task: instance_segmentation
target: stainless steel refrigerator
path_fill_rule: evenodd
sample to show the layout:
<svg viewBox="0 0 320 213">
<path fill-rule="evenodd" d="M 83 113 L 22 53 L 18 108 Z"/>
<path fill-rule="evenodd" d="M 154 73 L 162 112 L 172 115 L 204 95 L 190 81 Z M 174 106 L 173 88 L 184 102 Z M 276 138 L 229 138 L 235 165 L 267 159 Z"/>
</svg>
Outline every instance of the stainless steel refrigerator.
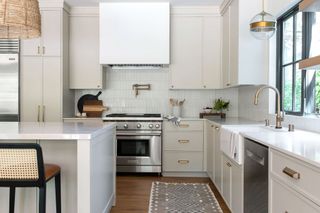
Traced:
<svg viewBox="0 0 320 213">
<path fill-rule="evenodd" d="M 0 39 L 0 122 L 7 121 L 19 121 L 20 116 L 19 115 L 19 40 L 14 40 Z"/>
</svg>

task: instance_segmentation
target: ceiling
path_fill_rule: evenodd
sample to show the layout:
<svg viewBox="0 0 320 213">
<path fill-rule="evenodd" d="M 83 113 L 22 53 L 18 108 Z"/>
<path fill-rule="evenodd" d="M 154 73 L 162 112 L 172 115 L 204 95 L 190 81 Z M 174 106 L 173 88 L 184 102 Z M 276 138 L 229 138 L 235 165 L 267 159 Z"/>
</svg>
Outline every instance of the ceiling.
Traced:
<svg viewBox="0 0 320 213">
<path fill-rule="evenodd" d="M 215 5 L 219 5 L 221 4 L 223 0 L 123 0 L 120 2 L 168 2 L 168 1 L 173 5 Z M 73 7 L 80 6 L 78 7 L 85 6 L 98 6 L 98 4 L 99 0 L 64 0 L 72 7 Z M 119 2 L 119 0 L 104 0 L 102 1 L 109 2 Z"/>
</svg>

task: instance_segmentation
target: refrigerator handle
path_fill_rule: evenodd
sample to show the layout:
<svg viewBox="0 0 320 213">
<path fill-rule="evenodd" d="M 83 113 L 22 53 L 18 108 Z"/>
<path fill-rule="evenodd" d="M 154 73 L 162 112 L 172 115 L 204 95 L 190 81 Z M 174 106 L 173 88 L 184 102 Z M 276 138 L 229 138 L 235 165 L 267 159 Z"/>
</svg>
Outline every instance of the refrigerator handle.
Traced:
<svg viewBox="0 0 320 213">
<path fill-rule="evenodd" d="M 45 105 L 43 105 L 42 108 L 43 108 L 42 113 L 42 121 L 45 122 Z"/>
<path fill-rule="evenodd" d="M 38 112 L 37 117 L 37 121 L 40 122 L 40 105 L 38 105 Z"/>
</svg>

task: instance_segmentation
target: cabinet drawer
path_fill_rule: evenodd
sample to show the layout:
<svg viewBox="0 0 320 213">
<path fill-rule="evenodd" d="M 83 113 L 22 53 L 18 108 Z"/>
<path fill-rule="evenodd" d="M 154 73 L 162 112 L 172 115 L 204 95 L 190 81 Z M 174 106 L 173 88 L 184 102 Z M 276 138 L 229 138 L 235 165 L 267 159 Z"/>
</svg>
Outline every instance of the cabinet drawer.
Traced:
<svg viewBox="0 0 320 213">
<path fill-rule="evenodd" d="M 320 184 L 317 183 L 316 180 L 320 180 L 320 171 L 316 168 L 308 164 L 298 160 L 286 155 L 280 153 L 276 151 L 272 150 L 271 153 L 271 170 L 272 174 L 282 179 L 293 187 L 300 191 L 305 195 L 319 204 L 320 204 Z"/>
<path fill-rule="evenodd" d="M 320 211 L 320 207 L 316 205 L 312 202 L 307 199 L 284 184 L 277 180 L 272 178 L 271 181 L 271 211 L 269 212 L 280 213 L 319 213 Z"/>
<path fill-rule="evenodd" d="M 164 129 L 165 133 L 167 131 L 203 131 L 203 122 L 202 120 L 196 121 L 184 121 L 184 120 L 180 122 L 179 126 L 176 125 L 171 122 L 166 121 L 165 123 L 164 121 Z"/>
<path fill-rule="evenodd" d="M 184 152 L 168 151 L 164 151 L 163 156 L 163 170 L 166 172 L 198 172 L 203 171 L 203 152 Z"/>
<path fill-rule="evenodd" d="M 163 139 L 164 146 L 164 150 L 169 150 L 190 151 L 203 151 L 203 132 L 197 131 L 193 131 L 195 132 L 168 132 L 164 134 L 164 141 Z"/>
</svg>

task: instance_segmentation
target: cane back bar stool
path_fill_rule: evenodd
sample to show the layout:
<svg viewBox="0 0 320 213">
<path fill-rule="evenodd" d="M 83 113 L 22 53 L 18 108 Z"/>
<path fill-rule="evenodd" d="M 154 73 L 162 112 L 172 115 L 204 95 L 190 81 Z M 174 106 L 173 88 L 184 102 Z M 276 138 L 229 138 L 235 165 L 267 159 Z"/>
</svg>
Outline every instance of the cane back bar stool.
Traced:
<svg viewBox="0 0 320 213">
<path fill-rule="evenodd" d="M 61 213 L 61 186 L 60 167 L 52 164 L 44 164 L 43 159 L 42 150 L 39 144 L 22 143 L 24 144 L 18 143 L 10 144 L 0 143 L 0 187 L 6 187 L 10 188 L 9 213 L 14 213 L 15 197 L 15 191 L 16 187 L 39 187 L 39 213 L 45 213 L 46 209 L 46 183 L 53 178 L 55 178 L 56 209 L 56 213 Z"/>
</svg>

